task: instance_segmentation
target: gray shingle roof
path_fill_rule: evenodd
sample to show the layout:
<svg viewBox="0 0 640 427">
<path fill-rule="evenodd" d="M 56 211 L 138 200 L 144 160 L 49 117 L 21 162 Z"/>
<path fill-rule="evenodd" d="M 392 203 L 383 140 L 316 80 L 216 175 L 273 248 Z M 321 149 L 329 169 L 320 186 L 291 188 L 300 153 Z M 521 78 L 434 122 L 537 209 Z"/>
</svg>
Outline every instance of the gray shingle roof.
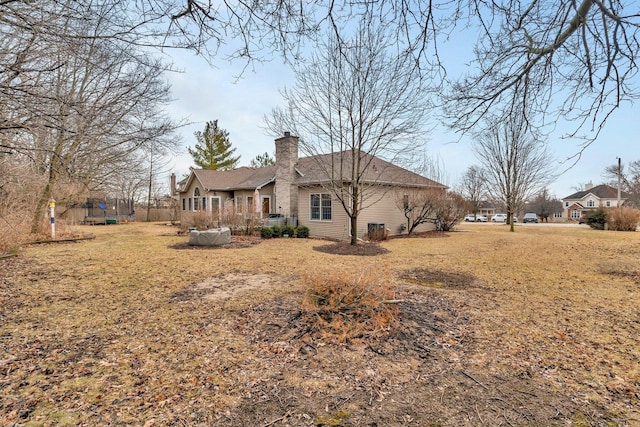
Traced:
<svg viewBox="0 0 640 427">
<path fill-rule="evenodd" d="M 580 191 L 573 194 L 562 199 L 565 200 L 580 200 L 587 196 L 588 194 L 592 194 L 596 197 L 600 199 L 613 199 L 617 198 L 617 189 L 611 186 L 604 184 L 590 188 L 592 189 Z M 621 198 L 628 198 L 628 194 L 624 192 L 621 192 Z"/>
<path fill-rule="evenodd" d="M 193 169 L 194 173 L 206 190 L 226 191 L 258 188 L 275 180 L 275 165 L 255 169 L 247 167 L 242 167 L 228 171 Z M 300 172 L 295 181 L 298 185 L 309 185 L 326 183 L 334 179 L 340 178 L 345 182 L 350 181 L 352 166 L 352 154 L 348 152 L 328 154 L 299 158 L 295 169 Z M 386 161 L 368 154 L 362 154 L 359 161 L 370 164 L 365 174 L 361 179 L 361 182 L 388 185 L 425 187 L 445 187 L 444 185 Z"/>
<path fill-rule="evenodd" d="M 303 185 L 319 184 L 331 181 L 332 175 L 334 179 L 339 178 L 346 182 L 350 180 L 353 162 L 351 152 L 347 152 L 319 155 L 308 157 L 300 158 L 296 167 L 303 175 L 296 178 L 296 184 Z M 362 152 L 359 161 L 363 163 L 369 163 L 365 174 L 361 178 L 361 182 L 375 183 L 379 184 L 424 187 L 445 187 L 444 185 L 386 161 Z"/>
<path fill-rule="evenodd" d="M 269 166 L 255 169 L 247 167 L 242 167 L 228 171 L 194 169 L 193 172 L 204 187 L 208 190 L 214 190 L 223 191 L 245 189 L 254 189 L 272 181 L 275 177 L 275 166 Z"/>
</svg>

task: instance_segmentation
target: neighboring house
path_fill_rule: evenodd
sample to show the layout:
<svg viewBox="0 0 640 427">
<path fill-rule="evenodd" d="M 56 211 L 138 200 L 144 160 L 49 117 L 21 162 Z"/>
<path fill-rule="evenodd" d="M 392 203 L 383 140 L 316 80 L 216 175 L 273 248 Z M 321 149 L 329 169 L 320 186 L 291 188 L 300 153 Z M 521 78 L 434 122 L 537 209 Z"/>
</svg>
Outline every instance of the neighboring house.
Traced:
<svg viewBox="0 0 640 427">
<path fill-rule="evenodd" d="M 275 165 L 258 168 L 241 167 L 230 171 L 221 171 L 194 169 L 180 188 L 176 188 L 175 176 L 172 177 L 172 191 L 177 195 L 182 223 L 187 224 L 197 215 L 210 215 L 214 223 L 230 215 L 241 218 L 279 216 L 286 218 L 288 223 L 308 226 L 311 236 L 344 240 L 350 237 L 350 223 L 349 218 L 336 196 L 325 187 L 332 181 L 325 166 L 333 164 L 334 170 L 342 168 L 344 176 L 349 176 L 348 161 L 340 164 L 341 155 L 329 154 L 298 158 L 298 138 L 285 131 L 284 137 L 275 140 L 276 152 Z M 408 191 L 441 189 L 445 190 L 446 186 L 376 157 L 366 156 L 366 161 L 370 161 L 370 167 L 363 181 L 367 187 L 369 206 L 358 215 L 358 237 L 367 236 L 369 224 L 385 228 L 390 235 L 402 234 L 407 221 L 398 202 Z M 416 231 L 432 229 L 433 224 L 422 224 Z"/>
<path fill-rule="evenodd" d="M 496 214 L 496 208 L 494 204 L 488 201 L 483 201 L 479 203 L 479 204 L 477 213 L 485 216 L 490 220 L 492 216 Z"/>
<path fill-rule="evenodd" d="M 618 206 L 618 190 L 611 186 L 605 184 L 594 186 L 590 183 L 585 185 L 585 190 L 577 192 L 562 199 L 563 209 L 563 218 L 570 220 L 577 220 L 590 211 L 602 207 L 606 208 Z M 620 205 L 624 204 L 628 197 L 627 193 L 621 191 L 620 200 Z"/>
</svg>

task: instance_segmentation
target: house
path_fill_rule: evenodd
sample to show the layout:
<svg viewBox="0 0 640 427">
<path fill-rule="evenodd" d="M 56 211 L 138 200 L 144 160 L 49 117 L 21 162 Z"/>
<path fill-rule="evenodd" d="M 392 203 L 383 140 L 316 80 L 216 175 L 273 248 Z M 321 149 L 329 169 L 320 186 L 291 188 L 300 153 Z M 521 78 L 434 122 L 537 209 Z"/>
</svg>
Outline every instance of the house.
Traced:
<svg viewBox="0 0 640 427">
<path fill-rule="evenodd" d="M 616 207 L 623 204 L 628 198 L 628 194 L 624 192 L 620 192 L 620 201 L 618 201 L 618 190 L 611 186 L 605 184 L 594 186 L 590 183 L 585 185 L 585 190 L 574 193 L 562 199 L 563 209 L 563 219 L 577 220 L 590 211 L 602 207 Z"/>
<path fill-rule="evenodd" d="M 275 140 L 275 165 L 258 168 L 241 167 L 228 171 L 193 169 L 186 181 L 176 188 L 175 176 L 172 177 L 172 188 L 178 199 L 181 223 L 188 224 L 198 215 L 205 215 L 214 222 L 241 222 L 257 217 L 261 218 L 278 217 L 290 224 L 308 226 L 311 236 L 344 240 L 349 238 L 351 225 L 347 214 L 335 194 L 326 188 L 337 180 L 331 178 L 329 170 L 342 169 L 343 176 L 350 176 L 348 152 L 298 157 L 298 138 L 285 131 L 284 136 Z M 363 181 L 367 193 L 368 203 L 358 217 L 358 237 L 367 236 L 372 223 L 378 230 L 383 226 L 390 235 L 402 234 L 407 222 L 400 201 L 407 192 L 438 189 L 446 190 L 446 186 L 373 156 L 365 155 L 362 160 L 370 163 Z M 424 224 L 414 231 L 428 230 L 434 227 L 430 224 Z"/>
</svg>

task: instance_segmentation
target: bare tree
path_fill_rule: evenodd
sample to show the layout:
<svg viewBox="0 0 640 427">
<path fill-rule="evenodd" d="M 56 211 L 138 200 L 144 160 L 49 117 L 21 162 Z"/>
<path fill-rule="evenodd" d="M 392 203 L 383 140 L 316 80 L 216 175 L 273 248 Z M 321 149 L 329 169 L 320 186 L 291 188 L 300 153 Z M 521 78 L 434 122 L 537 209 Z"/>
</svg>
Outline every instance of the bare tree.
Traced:
<svg viewBox="0 0 640 427">
<path fill-rule="evenodd" d="M 39 172 L 47 177 L 45 186 L 39 191 L 39 200 L 33 211 L 31 231 L 37 233 L 41 228 L 47 202 L 54 195 L 60 197 L 61 185 L 73 184 L 84 190 L 98 187 L 107 183 L 128 166 L 127 160 L 142 148 L 152 146 L 171 146 L 176 142 L 170 135 L 179 126 L 164 115 L 162 109 L 169 100 L 169 89 L 161 77 L 166 68 L 162 62 L 146 55 L 127 50 L 125 45 L 112 40 L 106 42 L 98 37 L 101 27 L 76 27 L 77 34 L 87 34 L 95 37 L 70 41 L 65 45 L 51 45 L 48 57 L 55 58 L 56 68 L 46 73 L 37 72 L 32 75 L 38 83 L 30 88 L 30 94 L 37 103 L 38 112 L 30 111 L 25 117 L 29 116 L 28 123 L 12 138 L 11 151 L 29 157 Z M 31 74 L 22 71 L 21 79 L 26 81 Z M 82 25 L 71 21 L 67 25 Z"/>
<path fill-rule="evenodd" d="M 513 216 L 526 199 L 546 185 L 553 178 L 551 168 L 552 162 L 545 145 L 540 139 L 535 129 L 530 126 L 523 115 L 514 115 L 509 120 L 504 122 L 489 120 L 487 124 L 487 130 L 479 135 L 474 142 L 474 151 L 485 172 L 489 192 L 495 199 L 503 202 L 507 210 L 507 221 L 510 225 L 510 229 L 514 232 Z"/>
<path fill-rule="evenodd" d="M 480 210 L 481 204 L 487 197 L 487 179 L 483 170 L 483 169 L 476 165 L 473 165 L 468 167 L 463 175 L 459 184 L 460 194 L 465 197 L 475 217 Z"/>
<path fill-rule="evenodd" d="M 440 231 L 451 231 L 463 216 L 468 204 L 461 195 L 454 192 L 449 191 L 445 188 L 432 188 L 430 189 L 406 189 L 396 193 L 396 206 L 403 211 L 404 215 L 407 220 L 407 231 L 410 236 L 419 225 L 429 223 L 435 225 L 435 230 Z"/>
<path fill-rule="evenodd" d="M 438 208 L 442 193 L 446 192 L 446 188 L 435 188 L 433 189 L 407 189 L 397 192 L 395 197 L 396 205 L 403 213 L 407 221 L 406 227 L 408 235 L 411 235 L 419 225 L 427 223 L 433 223 L 436 218 L 436 213 Z"/>
<path fill-rule="evenodd" d="M 624 191 L 627 198 L 626 204 L 634 206 L 640 206 L 640 160 L 630 161 L 627 165 L 622 163 L 616 164 L 606 167 L 603 176 L 609 181 L 610 185 L 616 188 L 618 187 L 618 178 L 620 181 L 621 187 L 621 191 Z"/>
<path fill-rule="evenodd" d="M 325 38 L 327 30 L 340 42 L 350 39 L 348 32 L 362 16 L 374 10 L 381 27 L 387 29 L 397 51 L 410 53 L 425 76 L 445 76 L 448 64 L 442 62 L 440 52 L 448 41 L 456 42 L 456 30 L 477 41 L 475 48 L 476 58 L 469 76 L 455 82 L 448 97 L 452 123 L 456 128 L 469 130 L 497 105 L 525 96 L 535 97 L 538 111 L 551 115 L 551 121 L 560 116 L 600 129 L 611 112 L 623 102 L 631 100 L 638 95 L 638 86 L 633 84 L 637 71 L 636 59 L 639 46 L 640 14 L 636 5 L 617 0 L 607 2 L 590 0 L 529 1 L 509 0 L 494 2 L 471 0 L 412 2 L 401 0 L 382 0 L 375 2 L 337 2 L 329 0 L 242 2 L 209 2 L 198 0 L 148 0 L 132 2 L 127 0 L 40 2 L 9 1 L 1 2 L 0 26 L 3 34 L 21 34 L 19 40 L 3 41 L 4 52 L 12 52 L 1 62 L 10 74 L 25 69 L 51 70 L 60 64 L 49 60 L 35 61 L 47 56 L 42 44 L 48 40 L 57 45 L 79 37 L 85 40 L 99 35 L 76 34 L 74 26 L 67 26 L 58 18 L 65 17 L 96 27 L 103 25 L 99 38 L 123 41 L 137 47 L 171 48 L 188 48 L 212 61 L 222 54 L 227 58 L 241 58 L 247 61 L 271 59 L 276 51 L 292 63 L 304 57 L 304 46 L 315 46 Z"/>
<path fill-rule="evenodd" d="M 544 188 L 536 194 L 526 205 L 526 212 L 535 212 L 542 222 L 549 222 L 549 218 L 558 213 L 562 213 L 563 209 L 562 202 L 555 197 L 550 195 L 546 187 Z"/>
<path fill-rule="evenodd" d="M 410 55 L 397 56 L 394 51 L 389 51 L 393 44 L 385 30 L 377 26 L 372 15 L 362 18 L 353 39 L 345 41 L 330 37 L 328 42 L 320 47 L 310 63 L 297 71 L 297 80 L 294 89 L 282 91 L 287 105 L 286 109 L 275 109 L 270 117 L 265 119 L 269 127 L 276 135 L 290 129 L 300 136 L 301 151 L 319 160 L 317 166 L 328 179 L 324 187 L 335 196 L 350 218 L 351 244 L 357 244 L 358 216 L 363 210 L 380 199 L 383 187 L 379 181 L 382 171 L 379 164 L 374 168 L 374 156 L 393 160 L 410 153 L 409 147 L 415 147 L 416 142 L 421 140 L 427 115 L 425 91 L 417 69 Z"/>
<path fill-rule="evenodd" d="M 640 16 L 637 6 L 620 1 L 564 0 L 553 2 L 538 0 L 523 2 L 513 0 L 491 5 L 472 0 L 473 13 L 479 20 L 480 37 L 475 49 L 476 60 L 472 64 L 472 72 L 455 83 L 447 99 L 449 118 L 453 127 L 463 131 L 470 131 L 488 115 L 495 116 L 496 108 L 505 113 L 502 119 L 507 119 L 521 104 L 521 99 L 527 99 L 527 110 L 520 110 L 531 123 L 553 123 L 560 117 L 576 123 L 571 136 L 584 136 L 588 143 L 596 138 L 610 114 L 624 102 L 632 100 L 638 93 L 638 86 L 634 81 L 638 71 L 636 60 L 640 44 L 638 34 L 640 27 Z"/>
</svg>

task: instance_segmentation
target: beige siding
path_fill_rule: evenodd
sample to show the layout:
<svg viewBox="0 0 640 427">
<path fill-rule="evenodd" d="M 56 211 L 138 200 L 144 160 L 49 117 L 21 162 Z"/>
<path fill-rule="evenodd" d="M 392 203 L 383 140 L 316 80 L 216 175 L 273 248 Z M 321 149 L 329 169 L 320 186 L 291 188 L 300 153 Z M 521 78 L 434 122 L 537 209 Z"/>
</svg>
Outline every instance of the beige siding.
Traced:
<svg viewBox="0 0 640 427">
<path fill-rule="evenodd" d="M 406 231 L 401 231 L 401 226 L 408 224 L 401 208 L 396 201 L 399 197 L 402 200 L 403 190 L 398 188 L 378 187 L 368 190 L 373 195 L 369 199 L 371 206 L 366 207 L 361 213 L 358 218 L 358 237 L 364 238 L 368 236 L 368 223 L 383 223 L 390 236 L 406 233 Z M 434 229 L 433 224 L 422 224 L 413 231 L 416 232 L 426 231 Z"/>
<path fill-rule="evenodd" d="M 345 240 L 349 238 L 349 220 L 339 201 L 332 194 L 332 221 L 318 221 L 310 219 L 310 193 L 327 193 L 327 190 L 317 187 L 311 188 L 300 188 L 298 201 L 299 213 L 299 224 L 309 227 L 311 237 L 315 237 Z"/>
<path fill-rule="evenodd" d="M 402 197 L 402 190 L 377 187 L 368 190 L 370 195 L 368 206 L 360 214 L 358 218 L 358 238 L 364 238 L 368 237 L 368 223 L 383 223 L 390 235 L 397 235 L 402 233 L 401 226 L 407 223 L 401 208 L 396 205 L 396 197 Z M 328 192 L 318 187 L 316 188 L 301 188 L 299 195 L 299 224 L 309 227 L 311 236 L 345 240 L 349 239 L 350 235 L 349 231 L 350 227 L 349 219 L 338 200 L 334 196 L 332 201 L 333 217 L 332 222 L 322 221 L 311 221 L 310 216 L 310 194 Z M 421 224 L 414 232 L 428 231 L 434 228 L 433 224 Z"/>
</svg>

